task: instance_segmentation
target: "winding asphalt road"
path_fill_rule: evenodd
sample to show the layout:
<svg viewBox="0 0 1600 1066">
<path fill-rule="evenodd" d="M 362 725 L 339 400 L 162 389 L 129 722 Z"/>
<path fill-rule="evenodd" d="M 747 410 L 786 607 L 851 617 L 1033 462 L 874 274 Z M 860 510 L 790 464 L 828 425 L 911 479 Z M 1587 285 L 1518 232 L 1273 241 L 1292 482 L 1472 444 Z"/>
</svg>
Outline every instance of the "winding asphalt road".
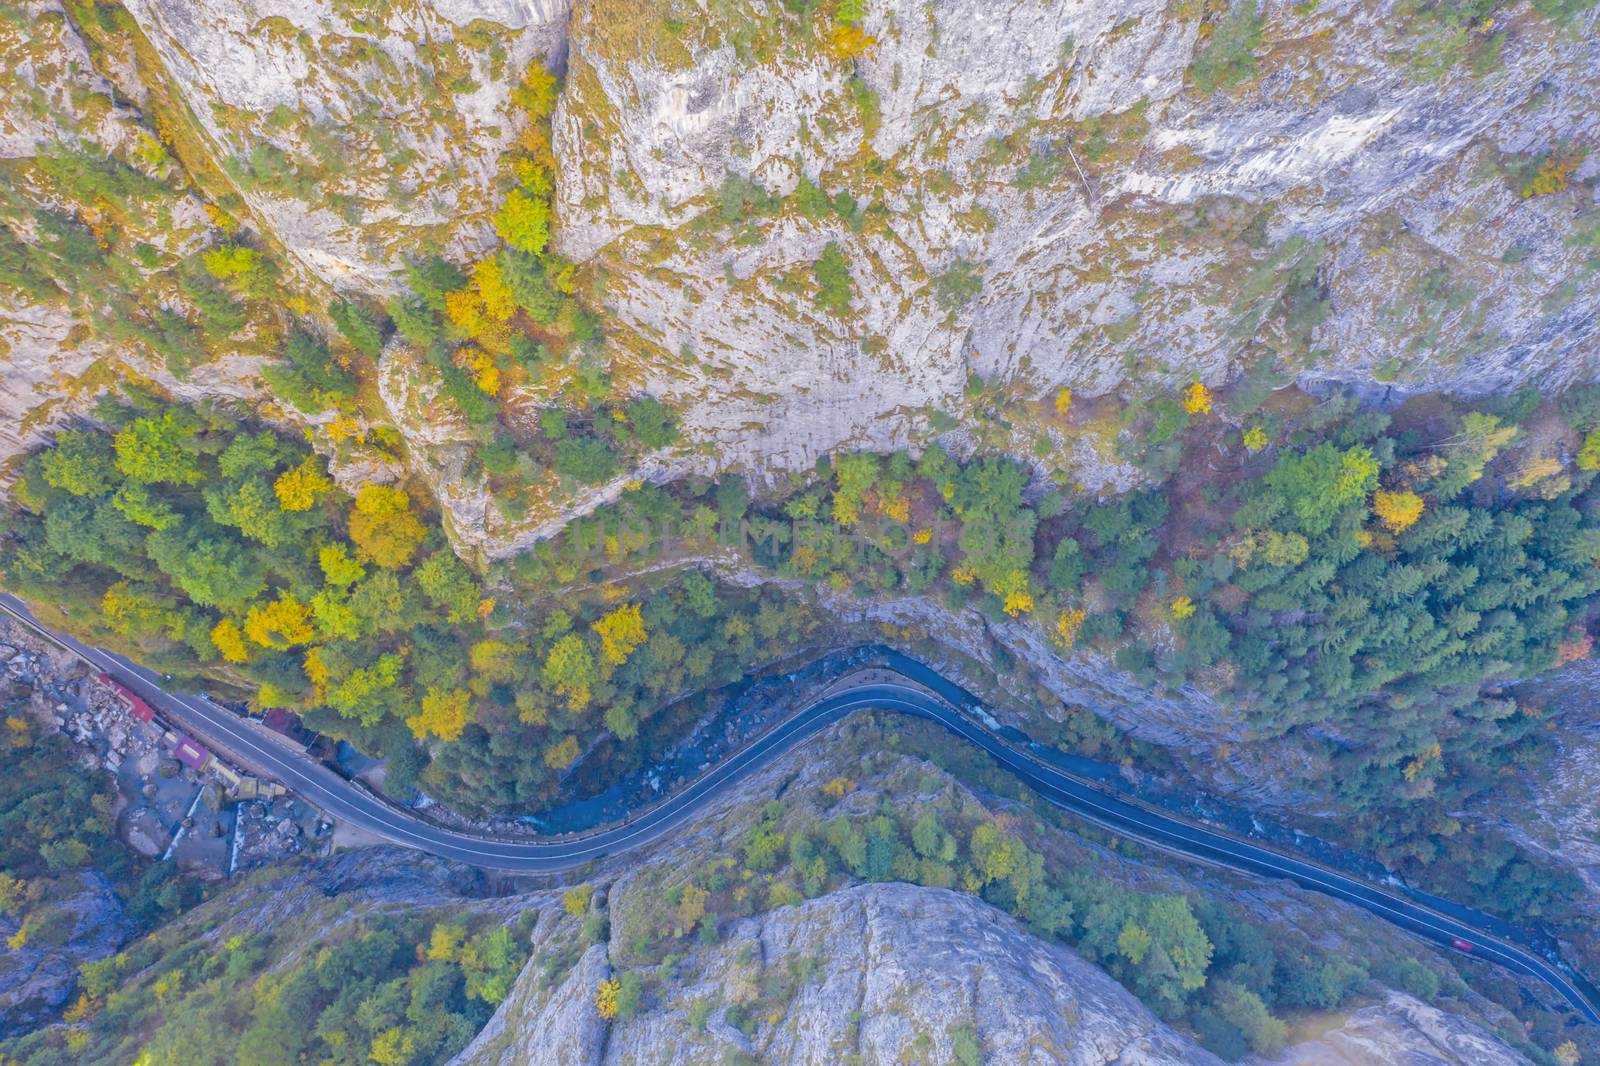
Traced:
<svg viewBox="0 0 1600 1066">
<path fill-rule="evenodd" d="M 1600 1025 L 1600 993 L 1565 963 L 1492 933 L 1485 925 L 1449 916 L 1388 888 L 1123 799 L 1042 761 L 1027 750 L 1027 743 L 1000 736 L 966 706 L 957 707 L 885 669 L 868 672 L 877 678 L 816 700 L 667 799 L 624 824 L 585 833 L 534 841 L 502 839 L 438 827 L 386 802 L 290 748 L 266 738 L 232 712 L 201 697 L 167 692 L 158 676 L 117 655 L 90 647 L 41 627 L 18 598 L 0 592 L 0 609 L 73 650 L 135 691 L 168 716 L 231 752 L 260 774 L 274 778 L 333 817 L 399 845 L 490 869 L 527 873 L 560 872 L 646 845 L 696 817 L 708 801 L 829 726 L 862 709 L 890 710 L 933 721 L 984 752 L 1050 802 L 1102 828 L 1169 853 L 1272 879 L 1281 879 L 1355 905 L 1420 938 L 1544 982 L 1587 1021 Z"/>
</svg>

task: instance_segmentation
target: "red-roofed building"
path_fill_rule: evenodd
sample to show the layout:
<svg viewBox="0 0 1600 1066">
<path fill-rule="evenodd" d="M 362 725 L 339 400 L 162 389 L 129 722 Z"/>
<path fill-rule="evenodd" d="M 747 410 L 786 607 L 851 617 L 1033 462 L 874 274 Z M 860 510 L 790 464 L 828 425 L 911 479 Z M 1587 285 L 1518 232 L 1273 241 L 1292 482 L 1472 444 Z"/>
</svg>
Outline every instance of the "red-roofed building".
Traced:
<svg viewBox="0 0 1600 1066">
<path fill-rule="evenodd" d="M 181 736 L 174 750 L 175 756 L 181 764 L 195 771 L 199 771 L 204 768 L 211 758 L 209 751 L 192 738 L 188 736 Z"/>
<path fill-rule="evenodd" d="M 99 677 L 114 689 L 125 705 L 128 713 L 138 721 L 149 723 L 154 719 L 154 709 L 147 703 L 125 686 L 103 673 Z"/>
<path fill-rule="evenodd" d="M 267 728 L 279 733 L 303 747 L 309 747 L 317 737 L 307 729 L 298 715 L 286 709 L 273 707 L 266 710 L 262 718 L 262 724 Z"/>
<path fill-rule="evenodd" d="M 263 724 L 269 729 L 282 734 L 290 734 L 298 725 L 298 720 L 296 715 L 284 708 L 274 707 L 267 709 L 263 716 Z"/>
</svg>

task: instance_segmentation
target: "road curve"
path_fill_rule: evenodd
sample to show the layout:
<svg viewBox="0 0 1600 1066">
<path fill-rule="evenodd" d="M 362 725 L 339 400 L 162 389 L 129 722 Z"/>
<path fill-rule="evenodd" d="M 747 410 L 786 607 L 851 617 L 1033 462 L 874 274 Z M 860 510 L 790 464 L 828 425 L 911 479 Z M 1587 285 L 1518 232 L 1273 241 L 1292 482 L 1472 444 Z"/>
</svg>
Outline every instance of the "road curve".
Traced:
<svg viewBox="0 0 1600 1066">
<path fill-rule="evenodd" d="M 264 738 L 232 712 L 199 697 L 167 692 L 155 674 L 117 655 L 85 645 L 41 626 L 16 597 L 0 592 L 0 609 L 72 649 L 134 690 L 153 705 L 248 762 L 256 772 L 274 778 L 332 816 L 399 845 L 486 868 L 519 873 L 560 872 L 644 846 L 694 818 L 709 801 L 817 733 L 861 709 L 889 710 L 932 721 L 983 751 L 1050 802 L 1106 830 L 1177 855 L 1272 879 L 1281 879 L 1355 905 L 1424 940 L 1458 951 L 1456 941 L 1471 944 L 1470 955 L 1545 983 L 1587 1021 L 1600 1025 L 1600 994 L 1564 964 L 1497 935 L 1483 925 L 1446 915 L 1388 888 L 1117 797 L 1037 758 L 1024 745 L 1003 739 L 971 713 L 910 684 L 892 680 L 865 683 L 815 701 L 662 802 L 627 823 L 581 834 L 537 840 L 500 839 L 436 826 L 386 802 L 322 766 Z"/>
</svg>

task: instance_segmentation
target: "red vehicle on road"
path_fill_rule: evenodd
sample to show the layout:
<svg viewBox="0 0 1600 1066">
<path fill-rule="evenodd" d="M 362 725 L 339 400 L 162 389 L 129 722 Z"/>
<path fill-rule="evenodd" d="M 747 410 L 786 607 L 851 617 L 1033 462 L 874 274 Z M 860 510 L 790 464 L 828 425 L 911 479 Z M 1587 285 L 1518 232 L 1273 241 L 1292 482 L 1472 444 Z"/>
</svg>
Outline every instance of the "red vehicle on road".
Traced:
<svg viewBox="0 0 1600 1066">
<path fill-rule="evenodd" d="M 1471 943 L 1459 938 L 1452 939 L 1452 946 L 1457 949 L 1465 952 L 1469 952 L 1473 950 L 1473 946 Z"/>
</svg>

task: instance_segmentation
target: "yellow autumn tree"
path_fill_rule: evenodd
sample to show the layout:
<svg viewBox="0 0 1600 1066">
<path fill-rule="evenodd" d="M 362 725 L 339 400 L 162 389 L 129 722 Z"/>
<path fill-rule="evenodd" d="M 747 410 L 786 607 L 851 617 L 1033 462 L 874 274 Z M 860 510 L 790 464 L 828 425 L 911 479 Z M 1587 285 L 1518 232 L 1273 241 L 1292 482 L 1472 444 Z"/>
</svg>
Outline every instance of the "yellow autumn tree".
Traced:
<svg viewBox="0 0 1600 1066">
<path fill-rule="evenodd" d="M 1197 608 L 1189 596 L 1179 596 L 1169 604 L 1172 617 L 1176 620 L 1183 620 L 1195 614 Z"/>
<path fill-rule="evenodd" d="M 31 903 L 36 894 L 35 890 L 24 880 L 0 870 L 0 912 L 16 917 Z"/>
<path fill-rule="evenodd" d="M 371 1061 L 381 1066 L 409 1066 L 416 1053 L 415 1037 L 412 1033 L 401 1027 L 393 1027 L 377 1035 L 370 1044 L 369 1055 Z"/>
<path fill-rule="evenodd" d="M 543 252 L 549 240 L 551 208 L 548 202 L 521 189 L 513 189 L 494 219 L 496 231 L 512 247 L 536 255 Z"/>
<path fill-rule="evenodd" d="M 1072 647 L 1077 639 L 1078 632 L 1087 617 L 1086 611 L 1080 608 L 1074 608 L 1060 611 L 1052 639 L 1058 648 L 1065 649 Z"/>
<path fill-rule="evenodd" d="M 1381 490 L 1375 493 L 1373 503 L 1374 511 L 1386 529 L 1393 533 L 1400 533 L 1412 526 L 1422 515 L 1424 508 L 1424 500 L 1418 495 L 1411 492 L 1389 492 Z"/>
<path fill-rule="evenodd" d="M 1268 435 L 1264 428 L 1255 425 L 1243 433 L 1243 444 L 1247 451 L 1254 452 L 1261 450 L 1269 443 Z"/>
<path fill-rule="evenodd" d="M 537 198 L 548 199 L 552 194 L 554 187 L 552 173 L 555 163 L 549 130 L 543 124 L 526 127 L 518 138 L 517 145 L 521 152 L 512 159 L 513 174 L 525 192 Z"/>
<path fill-rule="evenodd" d="M 314 638 L 315 632 L 311 622 L 312 610 L 310 606 L 301 602 L 286 591 L 275 601 L 265 604 L 255 604 L 250 607 L 245 620 L 244 633 L 252 641 L 264 647 L 284 649 L 308 643 Z"/>
<path fill-rule="evenodd" d="M 307 650 L 302 661 L 304 673 L 312 685 L 312 702 L 321 703 L 326 700 L 330 670 L 322 657 L 322 647 L 312 647 Z"/>
<path fill-rule="evenodd" d="M 1458 432 L 1444 442 L 1449 467 L 1461 470 L 1461 483 L 1470 483 L 1481 478 L 1488 463 L 1493 460 L 1500 450 L 1516 439 L 1521 430 L 1515 425 L 1504 425 L 1498 416 L 1484 412 L 1473 411 L 1463 415 Z"/>
<path fill-rule="evenodd" d="M 459 739 L 469 719 L 469 693 L 464 690 L 454 689 L 443 690 L 430 687 L 421 702 L 421 708 L 419 714 L 405 719 L 417 740 L 425 739 L 433 734 L 448 743 Z"/>
<path fill-rule="evenodd" d="M 1025 588 L 1008 592 L 1003 599 L 1002 606 L 1006 614 L 1012 617 L 1017 617 L 1032 610 L 1033 606 L 1033 599 L 1030 591 Z"/>
<path fill-rule="evenodd" d="M 365 576 L 365 568 L 358 562 L 350 557 L 344 544 L 330 544 L 319 549 L 319 564 L 328 584 L 341 587 L 349 586 Z"/>
<path fill-rule="evenodd" d="M 1054 405 L 1056 414 L 1064 416 L 1069 413 L 1072 401 L 1072 390 L 1068 387 L 1063 386 L 1058 391 L 1055 398 Z"/>
<path fill-rule="evenodd" d="M 151 986 L 157 1000 L 163 1003 L 167 1003 L 181 993 L 186 975 L 185 971 L 181 969 L 169 970 L 166 975 L 156 980 Z"/>
<path fill-rule="evenodd" d="M 94 1013 L 98 1006 L 98 1002 L 86 992 L 82 992 L 74 1003 L 63 1015 L 63 1021 L 70 1025 L 75 1025 L 86 1020 Z"/>
<path fill-rule="evenodd" d="M 333 443 L 338 444 L 347 439 L 353 439 L 359 441 L 364 440 L 364 434 L 360 422 L 351 416 L 342 415 L 333 419 L 324 426 L 324 430 Z"/>
<path fill-rule="evenodd" d="M 4 750 L 17 750 L 28 747 L 33 742 L 30 733 L 29 719 L 16 715 L 8 715 L 5 719 L 5 730 L 0 734 L 4 739 L 0 746 Z M 5 908 L 0 904 L 0 911 Z M 4 893 L 0 893 L 2 899 Z"/>
<path fill-rule="evenodd" d="M 625 663 L 634 650 L 647 639 L 648 635 L 638 604 L 627 604 L 612 611 L 593 623 L 591 628 L 600 639 L 602 661 L 611 666 L 619 666 Z"/>
<path fill-rule="evenodd" d="M 559 695 L 563 696 L 570 711 L 579 712 L 586 708 L 591 700 L 591 686 L 601 679 L 600 667 L 596 664 L 589 645 L 579 634 L 568 633 L 553 644 L 547 654 L 543 670 L 544 679 Z"/>
<path fill-rule="evenodd" d="M 1576 457 L 1576 462 L 1579 469 L 1585 471 L 1593 471 L 1600 470 L 1600 430 L 1592 430 L 1587 435 L 1581 448 Z"/>
<path fill-rule="evenodd" d="M 1015 570 L 1007 573 L 991 587 L 991 591 L 1001 599 L 1003 609 L 1011 618 L 1032 611 L 1033 602 L 1027 574 L 1021 570 Z"/>
<path fill-rule="evenodd" d="M 244 664 L 250 661 L 250 651 L 237 624 L 232 619 L 222 619 L 211 629 L 210 636 L 212 643 L 226 661 L 237 664 Z"/>
<path fill-rule="evenodd" d="M 114 630 L 125 635 L 137 632 L 153 632 L 163 629 L 181 633 L 181 618 L 153 595 L 135 588 L 127 581 L 119 581 L 108 587 L 102 598 L 101 609 L 104 617 Z"/>
<path fill-rule="evenodd" d="M 1522 194 L 1525 198 L 1550 195 L 1566 190 L 1571 174 L 1583 163 L 1585 156 L 1581 151 L 1564 154 L 1553 154 L 1541 162 L 1537 170 L 1523 185 Z"/>
<path fill-rule="evenodd" d="M 559 86 L 559 82 L 555 75 L 539 63 L 533 63 L 520 84 L 512 90 L 512 101 L 526 112 L 531 119 L 538 120 L 548 117 L 552 113 Z"/>
<path fill-rule="evenodd" d="M 521 153 L 512 159 L 513 173 L 525 193 L 543 201 L 549 201 L 554 191 L 553 173 L 555 162 L 549 130 L 544 124 L 526 127 L 517 141 Z M 552 282 L 559 291 L 570 291 L 561 288 L 560 277 L 552 276 Z M 557 274 L 564 276 L 570 267 L 558 269 Z"/>
<path fill-rule="evenodd" d="M 471 273 L 472 282 L 482 302 L 484 310 L 490 319 L 497 322 L 507 322 L 516 312 L 517 306 L 514 298 L 503 277 L 497 258 L 487 257 L 474 264 Z"/>
<path fill-rule="evenodd" d="M 474 675 L 490 683 L 509 681 L 514 675 L 518 650 L 506 642 L 492 639 L 476 642 L 469 651 L 469 661 Z"/>
<path fill-rule="evenodd" d="M 863 56 L 874 48 L 878 43 L 876 38 L 866 33 L 859 24 L 837 24 L 832 28 L 828 43 L 829 49 L 835 57 L 844 60 L 851 60 Z"/>
<path fill-rule="evenodd" d="M 621 986 L 617 979 L 613 978 L 601 982 L 596 989 L 595 998 L 595 1007 L 600 1018 L 608 1020 L 613 1019 L 617 1016 L 618 1008 L 618 996 Z"/>
<path fill-rule="evenodd" d="M 674 917 L 674 936 L 682 936 L 693 930 L 705 915 L 709 892 L 692 884 L 687 884 L 683 886 Z"/>
<path fill-rule="evenodd" d="M 349 519 L 349 535 L 366 559 L 385 569 L 398 569 L 407 565 L 428 532 L 412 511 L 408 494 L 400 488 L 367 483 L 357 492 L 353 511 Z"/>
<path fill-rule="evenodd" d="M 1524 458 L 1516 473 L 1507 481 L 1508 487 L 1521 490 L 1530 488 L 1544 480 L 1559 475 L 1563 469 L 1560 460 L 1552 456 L 1531 455 Z"/>
<path fill-rule="evenodd" d="M 456 350 L 452 357 L 456 365 L 470 374 L 480 391 L 492 396 L 498 394 L 501 383 L 501 372 L 493 357 L 478 345 L 467 344 Z"/>
<path fill-rule="evenodd" d="M 579 752 L 579 746 L 576 737 L 569 735 L 561 741 L 546 748 L 543 754 L 543 760 L 546 766 L 555 771 L 565 770 L 575 761 Z"/>
<path fill-rule="evenodd" d="M 1199 382 L 1194 382 L 1184 390 L 1182 400 L 1185 410 L 1191 414 L 1207 413 L 1212 410 L 1212 398 L 1211 394 L 1205 385 Z"/>
<path fill-rule="evenodd" d="M 469 284 L 460 289 L 447 293 L 445 297 L 445 314 L 455 329 L 455 336 L 463 338 L 470 337 L 486 348 L 503 353 L 509 349 L 511 334 L 507 324 L 516 313 L 517 305 L 502 273 L 499 261 L 491 256 L 479 261 L 471 267 Z"/>
<path fill-rule="evenodd" d="M 575 918 L 583 917 L 588 911 L 594 892 L 593 887 L 585 884 L 577 886 L 566 891 L 563 895 L 562 900 L 563 906 L 568 915 Z"/>
<path fill-rule="evenodd" d="M 1306 559 L 1309 553 L 1309 543 L 1303 535 L 1295 532 L 1284 533 L 1274 530 L 1246 531 L 1226 547 L 1226 553 L 1237 568 L 1245 569 L 1258 559 L 1274 566 L 1289 566 L 1298 565 Z"/>
<path fill-rule="evenodd" d="M 333 489 L 333 482 L 320 471 L 314 458 L 308 456 L 302 463 L 280 475 L 274 482 L 274 489 L 281 510 L 288 512 L 301 512 L 309 510 L 315 505 L 317 498 Z"/>
<path fill-rule="evenodd" d="M 257 689 L 254 705 L 257 710 L 273 707 L 288 707 L 296 705 L 299 701 L 295 693 L 270 682 L 261 682 Z"/>
<path fill-rule="evenodd" d="M 467 929 L 462 926 L 441 922 L 432 928 L 429 944 L 425 951 L 425 956 L 428 960 L 443 961 L 454 961 L 460 954 L 462 945 L 465 940 Z"/>
<path fill-rule="evenodd" d="M 448 292 L 445 297 L 445 315 L 462 336 L 479 336 L 489 331 L 491 323 L 487 310 L 481 297 L 472 286 Z"/>
</svg>

